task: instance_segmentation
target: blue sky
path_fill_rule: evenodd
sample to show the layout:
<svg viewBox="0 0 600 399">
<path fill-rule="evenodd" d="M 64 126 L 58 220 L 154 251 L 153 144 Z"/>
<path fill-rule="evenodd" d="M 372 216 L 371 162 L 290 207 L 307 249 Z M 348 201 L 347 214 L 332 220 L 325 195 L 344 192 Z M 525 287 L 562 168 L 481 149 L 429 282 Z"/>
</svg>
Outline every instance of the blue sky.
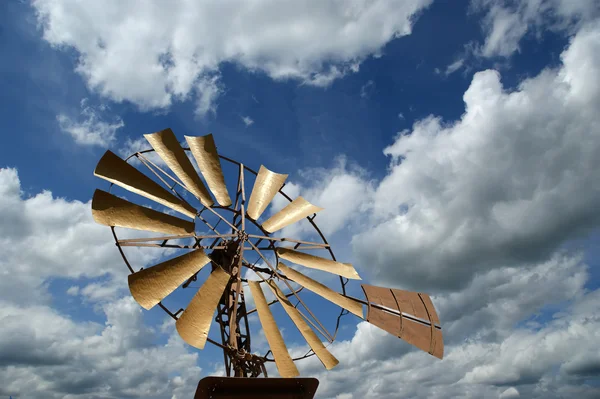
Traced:
<svg viewBox="0 0 600 399">
<path fill-rule="evenodd" d="M 600 8 L 595 0 L 431 0 L 352 2 L 230 2 L 219 5 L 191 1 L 139 3 L 134 1 L 78 2 L 66 0 L 4 1 L 0 7 L 1 84 L 0 115 L 3 121 L 0 154 L 0 235 L 5 253 L 0 260 L 0 396 L 59 398 L 190 398 L 200 377 L 221 371 L 222 354 L 213 347 L 200 352 L 185 344 L 160 310 L 143 311 L 129 296 L 125 271 L 108 228 L 93 223 L 89 201 L 96 187 L 106 189 L 107 183 L 93 176 L 94 167 L 107 148 L 122 156 L 149 147 L 142 135 L 170 127 L 179 138 L 213 133 L 219 152 L 257 169 L 262 164 L 279 173 L 290 173 L 285 191 L 326 208 L 317 218 L 341 261 L 352 262 L 366 283 L 431 293 L 445 330 L 445 360 L 438 360 L 352 316 L 345 317 L 336 342 L 330 348 L 341 364 L 328 373 L 315 358 L 298 364 L 301 374 L 320 378 L 319 398 L 476 397 L 597 397 L 600 360 L 598 353 L 598 238 L 600 194 L 597 187 L 600 153 L 600 86 L 596 78 L 600 72 Z M 306 350 L 306 344 L 278 306 L 273 310 L 293 355 Z M 173 255 L 137 249 L 130 252 L 142 268 Z M 305 299 L 327 319 L 337 314 L 337 309 L 308 294 Z M 284 236 L 311 237 L 304 224 L 283 229 Z M 268 346 L 255 318 L 252 333 L 258 351 Z M 350 282 L 351 291 L 360 297 L 360 283 Z M 315 274 L 329 285 L 336 283 L 324 273 Z M 276 201 L 268 214 L 284 205 Z"/>
</svg>

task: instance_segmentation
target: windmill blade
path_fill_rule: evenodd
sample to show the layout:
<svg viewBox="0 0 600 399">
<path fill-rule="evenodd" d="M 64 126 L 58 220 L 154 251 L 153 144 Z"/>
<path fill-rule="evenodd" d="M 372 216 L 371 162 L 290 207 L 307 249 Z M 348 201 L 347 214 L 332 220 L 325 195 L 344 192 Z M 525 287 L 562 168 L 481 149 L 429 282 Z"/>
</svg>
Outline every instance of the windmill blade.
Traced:
<svg viewBox="0 0 600 399">
<path fill-rule="evenodd" d="M 176 329 L 183 340 L 190 345 L 199 349 L 203 349 L 207 339 L 214 312 L 227 285 L 230 280 L 231 276 L 218 266 L 210 275 L 195 295 L 186 309 L 179 318 L 176 323 Z"/>
<path fill-rule="evenodd" d="M 292 320 L 311 348 L 323 364 L 328 370 L 336 366 L 339 362 L 325 347 L 322 342 L 306 322 L 298 311 L 291 303 L 275 283 L 272 279 L 268 284 L 270 288 L 281 304 L 288 315 Z"/>
<path fill-rule="evenodd" d="M 232 202 L 226 187 L 221 165 L 216 147 L 212 134 L 199 137 L 184 136 L 197 163 L 202 174 L 208 185 L 210 190 L 215 197 L 218 203 L 222 206 L 230 206 Z"/>
<path fill-rule="evenodd" d="M 267 232 L 272 233 L 303 219 L 324 209 L 312 204 L 300 196 L 295 199 L 284 208 L 264 222 L 262 226 Z"/>
<path fill-rule="evenodd" d="M 349 279 L 361 279 L 357 272 L 351 264 L 347 263 L 342 263 L 312 255 L 286 248 L 279 247 L 275 250 L 278 256 L 291 262 L 311 268 L 328 272 L 345 277 Z"/>
<path fill-rule="evenodd" d="M 253 281 L 248 281 L 249 287 L 257 309 L 259 318 L 269 345 L 274 357 L 277 368 L 281 377 L 288 378 L 294 377 L 300 375 L 289 353 L 271 312 L 259 282 Z"/>
<path fill-rule="evenodd" d="M 156 152 L 184 184 L 205 206 L 209 207 L 214 204 L 213 200 L 195 170 L 191 162 L 185 153 L 171 129 L 166 129 L 159 132 L 144 135 Z"/>
<path fill-rule="evenodd" d="M 367 321 L 372 324 L 439 358 L 442 359 L 444 348 L 442 332 L 440 327 L 436 326 L 439 322 L 439 318 L 431 300 L 427 294 L 367 285 L 362 285 L 368 304 Z"/>
<path fill-rule="evenodd" d="M 199 271 L 210 262 L 210 258 L 206 255 L 202 249 L 198 249 L 175 258 L 166 261 L 154 266 L 129 275 L 128 280 L 129 288 L 134 299 L 144 308 L 148 310 L 152 308 L 170 294 L 178 287 Z"/>
<path fill-rule="evenodd" d="M 299 272 L 289 267 L 282 263 L 278 263 L 278 268 L 284 272 L 287 277 L 302 286 L 352 313 L 361 318 L 363 318 L 363 311 L 362 304 L 344 296 L 334 291 L 322 284 Z"/>
<path fill-rule="evenodd" d="M 129 191 L 140 195 L 152 200 L 192 218 L 195 218 L 196 210 L 191 206 L 162 187 L 157 183 L 109 150 L 103 156 L 100 160 L 94 172 L 94 175 L 117 185 Z"/>
<path fill-rule="evenodd" d="M 269 170 L 265 167 L 261 165 L 255 181 L 248 205 L 247 211 L 247 215 L 254 220 L 258 219 L 283 185 L 288 175 L 286 174 L 278 174 Z"/>
<path fill-rule="evenodd" d="M 187 221 L 155 210 L 131 203 L 107 192 L 97 189 L 94 194 L 92 201 L 92 214 L 94 219 L 97 223 L 109 226 L 113 226 L 178 235 L 193 234 L 195 230 L 195 226 L 193 222 Z"/>
</svg>

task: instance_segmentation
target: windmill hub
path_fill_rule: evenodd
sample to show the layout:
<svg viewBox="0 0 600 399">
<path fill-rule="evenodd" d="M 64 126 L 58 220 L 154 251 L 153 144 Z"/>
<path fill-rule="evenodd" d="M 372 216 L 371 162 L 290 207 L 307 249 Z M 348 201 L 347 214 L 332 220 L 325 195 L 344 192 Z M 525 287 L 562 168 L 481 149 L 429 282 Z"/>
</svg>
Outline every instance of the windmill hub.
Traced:
<svg viewBox="0 0 600 399">
<path fill-rule="evenodd" d="M 243 240 L 239 239 L 234 240 L 225 240 L 220 243 L 219 248 L 214 249 L 209 255 L 211 262 L 213 272 L 216 268 L 221 267 L 225 271 L 231 275 L 237 274 L 237 266 L 239 258 L 240 249 L 243 244 Z"/>
</svg>

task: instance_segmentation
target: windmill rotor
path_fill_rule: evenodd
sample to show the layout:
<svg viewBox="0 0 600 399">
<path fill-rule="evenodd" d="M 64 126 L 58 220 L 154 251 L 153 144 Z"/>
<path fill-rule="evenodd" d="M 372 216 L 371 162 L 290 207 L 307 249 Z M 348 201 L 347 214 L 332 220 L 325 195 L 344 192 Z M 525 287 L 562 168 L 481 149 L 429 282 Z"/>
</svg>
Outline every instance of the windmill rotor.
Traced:
<svg viewBox="0 0 600 399">
<path fill-rule="evenodd" d="M 443 358 L 443 341 L 439 319 L 430 297 L 426 294 L 361 284 L 366 300 L 347 296 L 346 287 L 350 280 L 361 280 L 353 265 L 337 261 L 331 246 L 315 222 L 316 215 L 324 210 L 301 197 L 291 199 L 283 190 L 288 175 L 276 173 L 261 165 L 258 171 L 218 153 L 213 136 L 185 136 L 186 147 L 182 146 L 170 128 L 144 136 L 151 148 L 137 152 L 124 159 L 108 150 L 100 160 L 93 174 L 125 191 L 126 198 L 99 189 L 95 191 L 92 202 L 92 214 L 97 223 L 110 226 L 117 246 L 129 270 L 128 285 L 134 300 L 147 310 L 158 306 L 174 319 L 177 332 L 186 343 L 201 350 L 207 342 L 222 348 L 227 376 L 246 377 L 267 376 L 266 362 L 274 362 L 281 377 L 295 377 L 299 375 L 295 362 L 315 355 L 328 370 L 340 363 L 326 347 L 335 340 L 342 316 L 350 313 L 439 358 Z M 311 349 L 303 356 L 291 357 L 271 308 L 278 303 Z M 328 331 L 300 296 L 310 291 L 319 298 L 341 308 L 333 333 Z M 135 271 L 124 251 L 127 247 L 168 249 L 171 257 L 150 267 Z M 264 356 L 252 352 L 249 316 L 256 312 L 270 349 Z M 306 218 L 321 243 L 279 236 L 284 229 Z M 178 292 L 198 288 L 186 306 L 173 311 L 163 303 Z M 309 276 L 312 269 L 339 277 L 340 291 L 335 290 Z M 225 164 L 237 170 L 237 185 L 233 191 L 223 170 Z M 276 212 L 266 212 L 278 194 L 289 203 Z M 131 202 L 128 192 L 153 203 L 153 208 Z M 214 322 L 220 326 L 220 342 L 208 336 Z M 128 234 L 143 233 L 141 237 L 119 238 L 117 230 L 124 229 Z M 249 196 L 246 191 L 246 176 L 255 176 Z M 255 309 L 247 309 L 245 296 L 248 292 L 252 297 Z M 258 280 L 247 280 L 243 271 L 253 271 Z M 142 173 L 134 164 L 145 167 L 154 177 Z M 312 250 L 325 250 L 326 257 L 314 255 Z M 208 275 L 201 283 L 200 273 Z M 267 294 L 275 298 L 268 302 Z"/>
</svg>

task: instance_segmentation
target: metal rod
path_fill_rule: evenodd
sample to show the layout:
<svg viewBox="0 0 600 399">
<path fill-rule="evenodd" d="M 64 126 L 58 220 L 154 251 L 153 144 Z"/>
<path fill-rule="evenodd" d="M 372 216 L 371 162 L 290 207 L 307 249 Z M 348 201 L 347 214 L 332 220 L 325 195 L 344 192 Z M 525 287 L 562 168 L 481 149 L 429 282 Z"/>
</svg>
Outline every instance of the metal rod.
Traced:
<svg viewBox="0 0 600 399">
<path fill-rule="evenodd" d="M 309 313 L 313 318 L 325 332 L 325 336 L 329 342 L 332 342 L 332 337 L 327 330 L 316 317 L 297 294 L 294 294 L 297 300 L 301 302 L 303 306 Z M 281 277 L 281 276 L 277 271 L 270 263 L 254 245 L 251 241 L 247 241 L 261 257 L 265 262 L 269 268 L 273 271 L 276 276 Z M 286 285 L 290 291 L 294 291 L 290 284 L 286 279 L 281 279 Z"/>
<path fill-rule="evenodd" d="M 416 322 L 429 326 L 431 326 L 432 322 L 418 318 L 413 315 L 395 310 L 373 302 L 370 302 L 346 295 L 342 296 L 360 303 L 364 305 L 371 306 L 380 310 L 382 310 L 392 314 L 396 316 L 401 316 L 410 320 Z M 441 326 L 434 323 L 434 325 L 436 328 L 441 330 Z"/>
<path fill-rule="evenodd" d="M 305 241 L 286 238 L 284 237 L 281 238 L 277 237 L 271 237 L 252 234 L 249 234 L 249 237 L 253 238 L 257 238 L 265 240 L 273 241 L 288 242 L 301 243 L 299 244 L 311 245 L 328 248 L 330 245 L 327 243 L 321 243 Z"/>
<path fill-rule="evenodd" d="M 117 241 L 121 244 L 137 242 L 156 241 L 176 239 L 183 238 L 193 237 L 199 239 L 211 238 L 215 238 L 222 237 L 219 235 L 201 235 L 197 236 L 193 234 L 174 235 L 170 236 L 156 237 L 141 238 L 129 239 L 121 239 Z M 232 237 L 236 235 L 232 234 L 226 234 L 222 236 L 228 236 Z"/>
</svg>

